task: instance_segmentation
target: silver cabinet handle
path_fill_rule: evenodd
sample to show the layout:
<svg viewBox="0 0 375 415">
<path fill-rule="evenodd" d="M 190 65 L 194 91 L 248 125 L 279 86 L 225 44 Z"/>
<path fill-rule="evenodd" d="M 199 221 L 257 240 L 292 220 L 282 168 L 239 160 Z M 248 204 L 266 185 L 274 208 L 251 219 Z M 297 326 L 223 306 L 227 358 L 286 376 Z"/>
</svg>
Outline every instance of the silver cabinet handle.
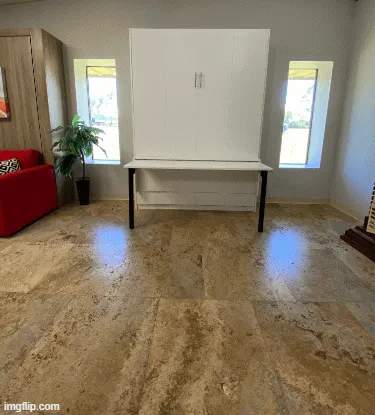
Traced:
<svg viewBox="0 0 375 415">
<path fill-rule="evenodd" d="M 197 88 L 198 74 L 199 73 L 195 72 L 195 82 L 194 87 Z"/>
<path fill-rule="evenodd" d="M 199 75 L 199 88 L 202 88 L 203 76 L 202 72 L 200 72 Z"/>
</svg>

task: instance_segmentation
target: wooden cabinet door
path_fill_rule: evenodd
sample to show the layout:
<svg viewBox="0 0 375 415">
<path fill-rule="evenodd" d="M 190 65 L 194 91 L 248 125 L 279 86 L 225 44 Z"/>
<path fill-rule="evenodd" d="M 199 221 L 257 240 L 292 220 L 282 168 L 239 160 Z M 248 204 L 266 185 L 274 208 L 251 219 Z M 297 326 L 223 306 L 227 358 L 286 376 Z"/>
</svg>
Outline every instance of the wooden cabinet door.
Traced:
<svg viewBox="0 0 375 415">
<path fill-rule="evenodd" d="M 0 66 L 5 68 L 5 76 L 7 88 L 10 111 L 10 119 L 0 119 L 0 149 L 23 149 L 32 148 L 41 151 L 41 145 L 36 96 L 31 47 L 30 40 L 30 36 L 14 36 L 10 37 L 0 37 Z"/>
</svg>

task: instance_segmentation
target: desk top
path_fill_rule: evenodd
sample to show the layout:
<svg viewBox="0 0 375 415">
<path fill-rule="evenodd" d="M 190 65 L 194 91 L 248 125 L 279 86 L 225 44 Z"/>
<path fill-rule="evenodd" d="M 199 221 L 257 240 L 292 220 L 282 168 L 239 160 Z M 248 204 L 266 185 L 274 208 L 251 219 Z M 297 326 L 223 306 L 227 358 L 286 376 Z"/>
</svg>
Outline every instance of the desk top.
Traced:
<svg viewBox="0 0 375 415">
<path fill-rule="evenodd" d="M 168 160 L 133 160 L 133 161 L 124 165 L 124 168 L 146 169 L 185 170 L 216 170 L 239 171 L 272 171 L 272 168 L 259 162 L 213 161 L 202 161 Z"/>
</svg>

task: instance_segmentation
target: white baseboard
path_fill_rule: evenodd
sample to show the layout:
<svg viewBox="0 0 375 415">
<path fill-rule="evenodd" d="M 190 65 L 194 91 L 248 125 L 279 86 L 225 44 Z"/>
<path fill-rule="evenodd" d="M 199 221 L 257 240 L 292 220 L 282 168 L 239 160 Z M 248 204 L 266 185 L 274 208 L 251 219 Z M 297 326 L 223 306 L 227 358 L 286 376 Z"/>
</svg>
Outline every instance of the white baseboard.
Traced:
<svg viewBox="0 0 375 415">
<path fill-rule="evenodd" d="M 329 198 L 318 197 L 314 198 L 294 198 L 272 197 L 267 197 L 266 201 L 267 203 L 288 204 L 329 204 Z"/>
<path fill-rule="evenodd" d="M 252 207 L 248 207 L 226 206 L 212 206 L 182 205 L 178 205 L 174 204 L 172 205 L 162 204 L 158 205 L 152 204 L 138 204 L 138 209 L 146 210 L 159 209 L 169 209 L 192 210 L 198 210 L 221 211 L 246 211 L 255 212 L 256 208 Z"/>
<path fill-rule="evenodd" d="M 128 198 L 114 197 L 109 197 L 97 196 L 93 195 L 89 198 L 93 201 L 126 201 L 130 200 Z M 78 198 L 75 199 L 78 200 Z"/>
<path fill-rule="evenodd" d="M 334 200 L 327 198 L 292 198 L 268 197 L 266 201 L 267 203 L 284 204 L 324 204 L 329 205 L 347 215 L 352 217 L 357 220 L 362 221 L 364 217 L 361 213 L 357 212 Z M 161 209 L 201 210 L 220 211 L 256 211 L 255 207 L 227 206 L 207 206 L 185 205 L 176 205 L 136 204 L 136 208 L 144 210 Z M 92 201 L 128 201 L 128 198 L 112 197 L 106 197 L 92 196 Z"/>
<path fill-rule="evenodd" d="M 357 220 L 362 221 L 363 221 L 364 217 L 362 214 L 351 209 L 342 204 L 341 203 L 331 199 L 329 203 L 329 205 L 340 211 L 345 214 L 352 217 Z"/>
</svg>

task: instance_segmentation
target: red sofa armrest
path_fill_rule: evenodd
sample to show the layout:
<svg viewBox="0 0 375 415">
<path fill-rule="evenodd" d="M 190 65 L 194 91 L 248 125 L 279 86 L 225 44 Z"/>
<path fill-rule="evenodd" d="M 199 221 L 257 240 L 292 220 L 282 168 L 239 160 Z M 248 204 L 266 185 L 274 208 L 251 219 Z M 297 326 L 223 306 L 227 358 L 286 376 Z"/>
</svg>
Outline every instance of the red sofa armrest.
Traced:
<svg viewBox="0 0 375 415">
<path fill-rule="evenodd" d="M 0 176 L 0 236 L 7 236 L 13 233 L 51 211 L 57 207 L 57 195 L 55 177 L 53 166 L 45 164 Z"/>
</svg>

